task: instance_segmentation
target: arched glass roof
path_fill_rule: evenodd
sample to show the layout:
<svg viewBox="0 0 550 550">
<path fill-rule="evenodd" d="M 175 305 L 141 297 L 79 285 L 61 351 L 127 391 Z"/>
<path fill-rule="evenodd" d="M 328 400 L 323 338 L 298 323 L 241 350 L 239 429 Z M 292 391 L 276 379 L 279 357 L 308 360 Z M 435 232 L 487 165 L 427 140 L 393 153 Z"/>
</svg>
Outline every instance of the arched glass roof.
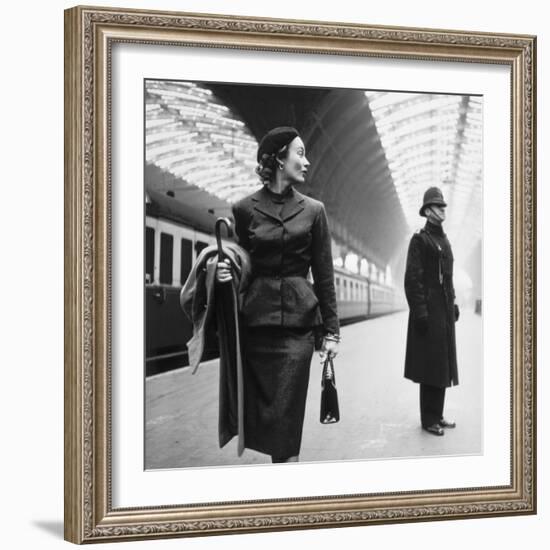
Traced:
<svg viewBox="0 0 550 550">
<path fill-rule="evenodd" d="M 479 240 L 481 235 L 482 195 L 482 97 L 472 96 L 386 92 L 365 92 L 385 153 L 396 190 L 407 221 L 412 231 L 424 224 L 418 213 L 424 192 L 428 187 L 435 186 L 441 188 L 448 206 L 445 227 L 455 250 L 460 249 L 464 257 Z"/>
<path fill-rule="evenodd" d="M 151 189 L 172 193 L 176 200 L 226 216 L 229 204 L 258 189 L 259 181 L 255 173 L 257 138 L 275 123 L 269 117 L 301 128 L 312 163 L 310 182 L 312 195 L 324 201 L 333 222 L 333 234 L 357 252 L 382 265 L 393 260 L 410 233 L 424 224 L 418 213 L 424 191 L 433 185 L 441 187 L 448 205 L 445 227 L 457 256 L 466 257 L 480 240 L 482 205 L 482 98 L 474 96 L 347 90 L 329 90 L 205 84 L 190 82 L 148 80 L 146 84 L 146 159 Z"/>
<path fill-rule="evenodd" d="M 255 172 L 257 142 L 240 119 L 215 97 L 210 89 L 191 82 L 146 81 L 146 160 L 181 180 L 182 185 L 191 184 L 229 202 L 234 202 L 258 186 L 258 178 Z"/>
</svg>

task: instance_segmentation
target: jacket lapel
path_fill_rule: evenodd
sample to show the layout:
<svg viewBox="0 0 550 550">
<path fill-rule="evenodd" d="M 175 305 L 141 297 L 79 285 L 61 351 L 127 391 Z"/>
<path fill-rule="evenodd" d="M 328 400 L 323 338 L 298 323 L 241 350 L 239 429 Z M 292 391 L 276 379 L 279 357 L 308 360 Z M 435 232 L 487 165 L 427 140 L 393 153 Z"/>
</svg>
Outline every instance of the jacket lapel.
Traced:
<svg viewBox="0 0 550 550">
<path fill-rule="evenodd" d="M 252 199 L 254 202 L 254 209 L 265 215 L 274 219 L 280 221 L 281 219 L 278 213 L 279 205 L 272 202 L 268 194 L 262 189 L 255 193 Z"/>
<path fill-rule="evenodd" d="M 254 209 L 278 221 L 286 221 L 295 216 L 303 210 L 304 210 L 304 196 L 294 189 L 291 190 L 291 194 L 284 205 L 280 216 L 279 214 L 280 204 L 277 204 L 272 201 L 268 193 L 264 189 L 260 189 L 252 198 L 255 203 Z"/>
<path fill-rule="evenodd" d="M 284 205 L 281 215 L 283 221 L 286 221 L 300 213 L 304 208 L 304 196 L 300 193 L 293 189 L 292 194 L 288 201 Z"/>
</svg>

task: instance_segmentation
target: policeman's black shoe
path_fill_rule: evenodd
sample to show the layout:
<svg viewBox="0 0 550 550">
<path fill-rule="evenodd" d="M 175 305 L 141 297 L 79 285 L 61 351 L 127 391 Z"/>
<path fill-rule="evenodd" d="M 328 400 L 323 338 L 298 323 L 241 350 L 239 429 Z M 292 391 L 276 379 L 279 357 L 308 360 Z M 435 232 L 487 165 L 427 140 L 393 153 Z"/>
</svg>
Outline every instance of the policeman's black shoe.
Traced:
<svg viewBox="0 0 550 550">
<path fill-rule="evenodd" d="M 442 428 L 449 428 L 451 429 L 456 427 L 456 422 L 446 420 L 443 418 L 442 417 L 438 423 Z"/>
<path fill-rule="evenodd" d="M 443 436 L 445 432 L 444 431 L 442 427 L 438 424 L 437 423 L 429 426 L 423 426 L 423 429 L 434 435 L 441 436 Z"/>
</svg>

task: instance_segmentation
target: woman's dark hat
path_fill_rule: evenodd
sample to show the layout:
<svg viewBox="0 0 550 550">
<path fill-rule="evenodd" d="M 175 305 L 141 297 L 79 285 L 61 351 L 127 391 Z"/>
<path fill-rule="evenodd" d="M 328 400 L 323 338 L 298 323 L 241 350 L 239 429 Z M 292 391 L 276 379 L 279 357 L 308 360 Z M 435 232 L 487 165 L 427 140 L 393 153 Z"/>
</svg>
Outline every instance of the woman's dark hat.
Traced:
<svg viewBox="0 0 550 550">
<path fill-rule="evenodd" d="M 295 139 L 299 134 L 295 128 L 287 126 L 282 126 L 274 128 L 265 134 L 259 143 L 257 155 L 257 160 L 259 163 L 264 154 L 271 155 L 276 153 Z"/>
<path fill-rule="evenodd" d="M 430 187 L 425 191 L 423 199 L 423 204 L 419 212 L 420 216 L 425 216 L 424 212 L 426 207 L 432 205 L 438 205 L 446 207 L 447 205 L 443 198 L 443 195 L 440 189 L 436 187 Z"/>
</svg>

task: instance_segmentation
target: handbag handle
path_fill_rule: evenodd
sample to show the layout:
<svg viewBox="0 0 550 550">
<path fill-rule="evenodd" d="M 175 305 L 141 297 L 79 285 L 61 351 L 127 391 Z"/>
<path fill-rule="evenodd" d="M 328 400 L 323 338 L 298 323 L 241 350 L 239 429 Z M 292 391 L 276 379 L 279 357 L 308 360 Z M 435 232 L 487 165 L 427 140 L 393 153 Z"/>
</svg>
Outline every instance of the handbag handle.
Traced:
<svg viewBox="0 0 550 550">
<path fill-rule="evenodd" d="M 327 355 L 323 365 L 323 370 L 322 377 L 323 381 L 326 380 L 331 380 L 335 382 L 335 376 L 334 365 L 333 360 L 331 356 Z"/>
<path fill-rule="evenodd" d="M 340 418 L 338 399 L 335 380 L 334 366 L 333 361 L 331 356 L 327 356 L 324 362 L 321 382 L 322 392 L 321 390 L 320 420 L 322 424 L 330 424 L 338 422 Z"/>
</svg>

